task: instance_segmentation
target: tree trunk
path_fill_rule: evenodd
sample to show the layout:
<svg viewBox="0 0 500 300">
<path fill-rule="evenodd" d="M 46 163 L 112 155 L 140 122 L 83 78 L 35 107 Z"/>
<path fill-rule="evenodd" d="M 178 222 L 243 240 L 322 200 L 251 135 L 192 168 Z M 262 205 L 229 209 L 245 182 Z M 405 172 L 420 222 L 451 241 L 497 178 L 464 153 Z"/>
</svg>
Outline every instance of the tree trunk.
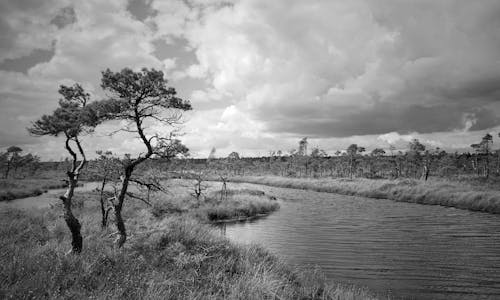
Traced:
<svg viewBox="0 0 500 300">
<path fill-rule="evenodd" d="M 11 161 L 9 159 L 7 162 L 7 166 L 4 177 L 6 178 L 4 179 L 7 179 L 9 174 L 11 165 Z"/>
<path fill-rule="evenodd" d="M 118 236 L 116 240 L 115 241 L 116 247 L 121 248 L 123 246 L 127 239 L 126 229 L 125 226 L 121 213 L 121 209 L 116 206 L 114 210 L 115 214 L 115 222 L 118 232 Z"/>
<path fill-rule="evenodd" d="M 121 213 L 123 207 L 123 203 L 127 192 L 129 181 L 133 171 L 133 167 L 130 166 L 125 169 L 125 175 L 122 179 L 122 186 L 120 192 L 118 196 L 117 202 L 114 206 L 115 218 L 115 224 L 117 228 L 119 236 L 115 241 L 116 247 L 121 248 L 126 241 L 127 237 L 125 226 Z"/>
<path fill-rule="evenodd" d="M 72 213 L 71 209 L 65 209 L 64 218 L 67 225 L 70 230 L 72 237 L 72 252 L 75 253 L 79 253 L 82 251 L 83 241 L 81 233 L 81 226 L 78 220 Z"/>
<path fill-rule="evenodd" d="M 71 205 L 72 199 L 77 182 L 75 179 L 73 174 L 68 174 L 69 179 L 69 183 L 68 188 L 65 194 L 59 198 L 63 201 L 64 211 L 64 219 L 67 225 L 70 230 L 72 237 L 72 253 L 80 253 L 82 249 L 83 241 L 81 234 L 81 227 L 80 223 L 77 218 L 73 215 Z"/>
<path fill-rule="evenodd" d="M 423 174 L 425 181 L 429 180 L 428 179 L 430 170 L 429 169 L 427 165 L 424 165 Z"/>
<path fill-rule="evenodd" d="M 488 179 L 490 174 L 490 168 L 489 163 L 490 165 L 489 157 L 489 153 L 487 153 L 486 156 L 486 162 L 485 171 L 486 179 Z"/>
<path fill-rule="evenodd" d="M 100 193 L 100 203 L 102 219 L 101 222 L 101 228 L 103 229 L 107 227 L 107 214 L 108 216 L 107 210 L 105 205 L 104 196 L 104 190 L 106 183 L 106 178 L 104 178 L 102 182 Z"/>
</svg>

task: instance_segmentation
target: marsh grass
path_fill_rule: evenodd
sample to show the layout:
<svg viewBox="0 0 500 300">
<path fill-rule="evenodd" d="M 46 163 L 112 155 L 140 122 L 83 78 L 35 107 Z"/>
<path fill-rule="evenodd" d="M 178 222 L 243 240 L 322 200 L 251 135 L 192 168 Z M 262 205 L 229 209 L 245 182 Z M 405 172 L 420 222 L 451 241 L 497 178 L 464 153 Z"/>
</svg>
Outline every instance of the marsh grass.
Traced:
<svg viewBox="0 0 500 300">
<path fill-rule="evenodd" d="M 153 201 L 152 213 L 155 217 L 160 218 L 169 214 L 181 214 L 187 212 L 195 218 L 203 222 L 239 221 L 269 214 L 279 209 L 279 205 L 277 201 L 272 199 L 266 195 L 263 191 L 247 189 L 227 189 L 227 198 L 221 198 L 221 192 L 218 190 L 211 190 L 202 200 L 197 201 L 192 197 L 164 197 Z"/>
<path fill-rule="evenodd" d="M 221 201 L 219 200 L 220 192 L 215 193 L 200 207 L 198 209 L 208 220 L 213 222 L 222 221 L 241 220 L 251 218 L 268 214 L 280 208 L 279 205 L 276 201 L 265 196 L 263 192 L 248 190 L 228 190 L 228 198 Z"/>
<path fill-rule="evenodd" d="M 259 246 L 243 246 L 235 245 L 213 231 L 211 226 L 202 223 L 190 213 L 167 213 L 161 218 L 153 215 L 150 208 L 141 203 L 128 201 L 124 213 L 128 225 L 129 239 L 124 248 L 116 249 L 112 247 L 113 229 L 100 230 L 97 193 L 76 194 L 76 200 L 84 203 L 75 210 L 81 221 L 85 247 L 80 255 L 66 254 L 70 246 L 69 235 L 57 208 L 33 212 L 10 210 L 0 212 L 0 298 L 25 299 L 268 299 L 375 299 L 366 290 L 329 283 L 318 269 L 303 270 L 290 267 L 278 258 Z"/>
<path fill-rule="evenodd" d="M 382 199 L 388 199 L 397 201 L 433 205 L 439 205 L 498 214 L 500 211 L 500 191 L 496 190 L 486 190 L 478 184 L 468 184 L 464 182 L 455 182 L 443 180 L 423 181 L 410 179 L 390 180 L 377 180 L 360 178 L 354 179 L 331 179 L 291 178 L 272 176 L 248 176 L 246 177 L 235 177 L 230 180 L 234 182 L 245 182 L 279 187 L 301 189 L 333 193 Z"/>
<path fill-rule="evenodd" d="M 7 179 L 9 180 L 2 179 L 0 182 L 0 201 L 6 201 L 40 195 L 50 189 L 66 188 L 66 185 L 63 181 L 54 179 Z"/>
</svg>

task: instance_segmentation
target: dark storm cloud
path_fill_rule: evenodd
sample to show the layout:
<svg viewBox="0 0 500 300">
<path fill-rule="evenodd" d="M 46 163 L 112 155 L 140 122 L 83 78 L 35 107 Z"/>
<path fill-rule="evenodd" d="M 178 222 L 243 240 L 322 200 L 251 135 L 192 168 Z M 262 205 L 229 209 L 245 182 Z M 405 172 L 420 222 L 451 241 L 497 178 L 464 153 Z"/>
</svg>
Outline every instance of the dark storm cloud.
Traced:
<svg viewBox="0 0 500 300">
<path fill-rule="evenodd" d="M 130 12 L 136 19 L 140 21 L 144 21 L 147 17 L 152 16 L 153 16 L 155 12 L 154 11 L 151 7 L 150 2 L 152 1 L 144 0 L 131 0 L 129 3 L 127 8 Z"/>
<path fill-rule="evenodd" d="M 55 25 L 60 29 L 65 27 L 68 25 L 75 23 L 77 20 L 75 12 L 73 8 L 74 7 L 69 6 L 61 9 L 56 16 L 52 19 L 50 23 Z"/>
<path fill-rule="evenodd" d="M 404 134 L 413 132 L 428 133 L 444 131 L 463 130 L 467 125 L 467 120 L 471 122 L 469 130 L 481 130 L 500 125 L 500 118 L 492 112 L 483 108 L 472 108 L 461 110 L 447 106 L 439 106 L 425 107 L 416 105 L 407 107 L 399 107 L 392 105 L 382 104 L 372 109 L 340 116 L 334 116 L 322 115 L 315 118 L 291 119 L 276 119 L 266 123 L 269 129 L 275 132 L 286 132 L 319 138 L 332 137 L 346 137 L 354 135 L 371 135 L 392 132 L 397 132 Z"/>
<path fill-rule="evenodd" d="M 328 137 L 344 137 L 352 135 L 381 134 L 394 131 L 401 133 L 415 132 L 426 133 L 459 130 L 484 130 L 500 125 L 500 1 L 425 1 L 410 2 L 392 1 L 363 2 L 370 8 L 371 24 L 356 23 L 362 32 L 362 26 L 381 29 L 371 35 L 386 36 L 385 42 L 378 45 L 366 40 L 365 45 L 356 45 L 356 39 L 339 41 L 318 30 L 313 33 L 330 42 L 335 54 L 339 53 L 337 60 L 347 57 L 349 61 L 344 65 L 336 65 L 329 48 L 326 52 L 322 41 L 316 45 L 314 40 L 309 40 L 316 50 L 302 54 L 309 59 L 294 71 L 311 80 L 292 83 L 295 79 L 286 77 L 287 82 L 276 82 L 273 89 L 273 82 L 279 75 L 260 84 L 273 92 L 265 93 L 250 110 L 254 118 L 265 123 L 267 129 L 275 133 L 284 132 L 300 135 Z M 300 52 L 302 36 L 306 37 L 311 32 L 306 32 L 296 39 L 289 48 Z M 370 48 L 375 57 L 359 57 L 357 53 Z M 331 22 L 344 29 L 354 25 L 349 23 L 343 27 L 342 20 L 337 19 Z M 362 13 L 362 9 L 355 10 L 354 6 L 345 9 L 354 15 Z M 333 94 L 325 93 L 328 87 L 335 88 Z M 350 73 L 354 64 L 358 72 Z M 351 51 L 351 42 L 358 51 Z M 331 70 L 331 74 L 323 72 L 324 68 Z M 259 89 L 259 85 L 252 85 L 251 89 Z M 317 61 L 322 62 L 321 66 L 314 66 Z M 282 91 L 285 83 L 289 91 Z M 279 74 L 280 69 L 276 67 L 275 74 Z M 250 37 L 257 34 L 248 31 Z M 301 91 L 295 87 L 303 85 Z M 280 45 L 277 38 L 274 43 Z"/>
<path fill-rule="evenodd" d="M 29 55 L 33 49 L 43 49 L 50 50 L 54 38 L 53 33 L 57 26 L 49 22 L 58 14 L 58 12 L 64 4 L 62 1 L 52 0 L 43 1 L 29 0 L 21 0 L 19 1 L 0 1 L 0 61 L 7 59 L 14 59 Z"/>
<path fill-rule="evenodd" d="M 26 73 L 32 67 L 40 63 L 47 62 L 53 57 L 55 53 L 55 49 L 53 48 L 49 50 L 41 49 L 36 49 L 32 51 L 29 55 L 17 58 L 11 59 L 6 59 L 0 63 L 0 70 L 19 72 Z"/>
</svg>

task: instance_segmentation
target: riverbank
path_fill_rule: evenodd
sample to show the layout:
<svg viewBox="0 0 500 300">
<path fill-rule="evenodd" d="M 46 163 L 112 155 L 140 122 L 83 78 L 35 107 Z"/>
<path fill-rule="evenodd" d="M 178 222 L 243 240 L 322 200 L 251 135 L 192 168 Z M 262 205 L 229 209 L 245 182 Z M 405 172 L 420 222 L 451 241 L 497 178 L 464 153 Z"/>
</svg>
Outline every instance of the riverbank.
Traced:
<svg viewBox="0 0 500 300">
<path fill-rule="evenodd" d="M 153 208 L 131 199 L 126 203 L 124 212 L 129 238 L 123 249 L 113 249 L 114 226 L 101 231 L 97 192 L 76 193 L 75 204 L 75 213 L 81 220 L 85 246 L 81 255 L 71 255 L 65 254 L 70 247 L 69 234 L 57 207 L 36 211 L 7 210 L 0 212 L 0 245 L 2 252 L 0 259 L 0 298 L 82 298 L 156 299 L 375 299 L 367 291 L 352 287 L 346 287 L 329 283 L 319 270 L 293 269 L 278 258 L 259 246 L 241 246 L 232 244 L 206 223 L 207 218 L 206 210 L 210 205 L 210 200 L 196 206 L 194 198 L 181 197 L 177 192 L 168 196 L 158 195 L 152 198 Z M 245 193 L 235 193 L 241 203 L 252 203 L 255 199 L 244 202 Z M 159 213 L 160 202 L 167 208 Z"/>
<path fill-rule="evenodd" d="M 59 189 L 64 188 L 68 185 L 61 180 L 49 179 L 2 179 L 0 182 L 0 201 L 7 201 L 24 198 L 36 196 L 40 195 L 50 189 Z"/>
<path fill-rule="evenodd" d="M 336 179 L 326 178 L 322 179 L 300 178 L 292 178 L 273 176 L 242 176 L 229 178 L 233 182 L 244 182 L 278 187 L 300 189 L 332 193 L 381 199 L 387 199 L 396 201 L 432 205 L 439 205 L 489 213 L 500 214 L 500 192 L 493 190 L 481 190 L 481 186 L 473 186 L 462 182 L 434 181 L 423 181 L 410 179 L 390 180 L 377 180 L 360 178 L 358 179 Z"/>
</svg>

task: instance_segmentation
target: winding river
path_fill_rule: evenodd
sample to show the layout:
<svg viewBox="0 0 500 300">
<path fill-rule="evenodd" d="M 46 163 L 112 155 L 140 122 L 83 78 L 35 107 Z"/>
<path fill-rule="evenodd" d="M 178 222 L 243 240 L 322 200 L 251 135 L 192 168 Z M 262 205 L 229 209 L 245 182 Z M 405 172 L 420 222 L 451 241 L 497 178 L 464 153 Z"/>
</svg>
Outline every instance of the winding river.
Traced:
<svg viewBox="0 0 500 300">
<path fill-rule="evenodd" d="M 229 187 L 257 189 L 279 198 L 281 209 L 268 216 L 248 222 L 227 224 L 223 230 L 228 238 L 238 243 L 259 243 L 292 264 L 302 266 L 320 266 L 328 278 L 343 283 L 366 287 L 382 296 L 389 295 L 395 298 L 414 299 L 500 299 L 500 215 L 489 214 L 436 206 L 431 206 L 300 190 L 270 187 L 260 185 L 230 183 Z M 8 202 L 0 202 L 0 207 L 33 208 L 42 208 L 58 202 L 57 196 L 65 190 L 51 190 L 42 195 Z M 97 183 L 87 183 L 82 187 L 77 187 L 78 191 L 93 190 Z"/>
<path fill-rule="evenodd" d="M 232 184 L 241 187 L 261 190 L 280 199 L 280 210 L 266 217 L 249 222 L 225 225 L 225 235 L 237 243 L 259 243 L 292 264 L 303 266 L 318 265 L 333 280 L 367 287 L 381 295 L 391 295 L 395 298 L 414 299 L 500 299 L 500 215 L 489 214 L 436 206 L 431 206 L 300 190 L 270 187 L 250 184 Z"/>
</svg>

